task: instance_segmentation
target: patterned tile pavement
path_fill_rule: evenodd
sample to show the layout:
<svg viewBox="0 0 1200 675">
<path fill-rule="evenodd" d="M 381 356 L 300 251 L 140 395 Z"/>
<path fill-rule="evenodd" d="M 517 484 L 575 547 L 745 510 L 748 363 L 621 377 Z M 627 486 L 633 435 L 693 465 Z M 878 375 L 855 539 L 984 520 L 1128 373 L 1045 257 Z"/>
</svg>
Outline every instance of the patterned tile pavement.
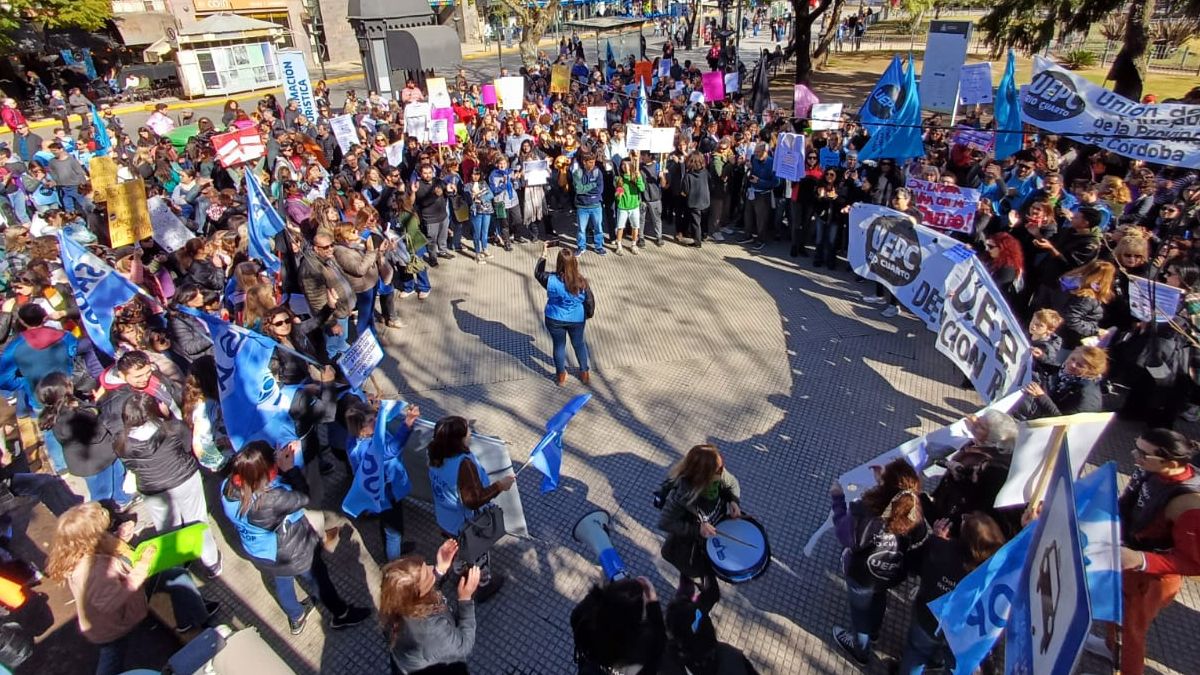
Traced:
<svg viewBox="0 0 1200 675">
<path fill-rule="evenodd" d="M 692 250 L 671 244 L 636 257 L 584 256 L 583 267 L 598 295 L 597 315 L 586 330 L 594 364 L 591 402 L 569 427 L 561 488 L 540 495 L 534 470 L 519 478 L 531 539 L 505 538 L 493 560 L 510 582 L 496 599 L 481 607 L 472 673 L 573 673 L 568 613 L 599 575 L 596 562 L 570 535 L 577 518 L 597 507 L 613 513 L 613 541 L 633 573 L 650 577 L 663 597 L 671 594 L 677 576 L 658 556 L 661 540 L 649 495 L 671 463 L 697 442 L 716 443 L 743 485 L 745 509 L 766 523 L 775 559 L 766 575 L 746 585 L 722 587 L 723 598 L 714 615 L 720 638 L 742 649 L 763 673 L 832 673 L 857 671 L 830 648 L 830 625 L 848 621 L 833 539 L 825 538 L 808 559 L 801 547 L 827 514 L 827 487 L 838 473 L 910 437 L 940 427 L 979 405 L 977 395 L 956 385 L 962 378 L 934 349 L 932 335 L 910 317 L 888 320 L 857 299 L 862 286 L 844 271 L 815 270 L 776 244 L 757 255 L 727 243 Z M 426 301 L 400 300 L 406 327 L 382 334 L 389 357 L 373 379 L 381 392 L 419 403 L 428 418 L 454 413 L 476 419 L 478 431 L 507 440 L 516 464 L 524 463 L 547 417 L 584 388 L 573 377 L 565 388 L 554 386 L 549 337 L 541 323 L 544 292 L 531 276 L 537 249 L 528 245 L 480 267 L 462 256 L 432 271 L 434 291 Z M 374 623 L 337 633 L 312 626 L 298 639 L 287 634 L 285 619 L 250 565 L 227 549 L 225 574 L 207 584 L 208 592 L 226 602 L 225 620 L 256 626 L 297 673 L 386 673 L 385 642 Z M 1164 612 L 1150 636 L 1149 654 L 1160 672 L 1200 673 L 1200 654 L 1179 648 L 1200 626 L 1200 592 L 1189 582 L 1179 600 Z M 342 542 L 331 563 L 340 587 L 357 602 L 374 604 L 379 578 L 375 555 L 383 549 L 376 525 L 368 520 Z M 909 616 L 906 598 L 894 596 L 877 654 L 898 657 Z M 406 529 L 422 554 L 430 557 L 440 542 L 427 505 L 409 507 Z M 1117 458 L 1124 473 L 1133 468 L 1126 451 L 1136 430 L 1117 425 L 1093 459 Z M 322 503 L 336 510 L 338 480 Z M 1103 672 L 1103 664 L 1085 659 L 1084 672 Z M 877 659 L 870 672 L 887 672 Z"/>
</svg>

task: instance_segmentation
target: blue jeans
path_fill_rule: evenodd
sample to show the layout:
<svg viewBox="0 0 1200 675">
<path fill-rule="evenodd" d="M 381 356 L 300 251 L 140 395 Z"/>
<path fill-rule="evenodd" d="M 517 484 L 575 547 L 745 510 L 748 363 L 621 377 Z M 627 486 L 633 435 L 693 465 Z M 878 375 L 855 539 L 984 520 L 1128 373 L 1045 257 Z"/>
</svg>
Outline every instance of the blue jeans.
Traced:
<svg viewBox="0 0 1200 675">
<path fill-rule="evenodd" d="M 946 643 L 942 638 L 930 634 L 913 619 L 908 634 L 907 643 L 905 647 L 898 671 L 899 675 L 920 675 L 935 658 L 945 653 Z"/>
<path fill-rule="evenodd" d="M 474 250 L 477 254 L 485 252 L 487 250 L 492 214 L 478 214 L 471 217 L 473 229 L 473 236 Z"/>
<path fill-rule="evenodd" d="M 60 473 L 67 469 L 63 449 L 61 444 L 51 431 L 43 431 L 42 433 L 45 449 L 49 458 L 51 465 L 55 472 Z"/>
<path fill-rule="evenodd" d="M 189 573 L 183 567 L 175 567 L 163 571 L 148 580 L 144 588 L 148 596 L 159 590 L 169 593 L 177 626 L 199 626 L 204 624 L 208 618 L 203 599 Z M 124 663 L 129 644 L 130 633 L 114 641 L 99 645 L 99 656 L 95 675 L 115 675 L 125 671 Z"/>
<path fill-rule="evenodd" d="M 29 215 L 27 199 L 27 195 L 24 191 L 19 189 L 18 191 L 7 195 L 7 198 L 19 223 L 24 224 L 28 224 L 31 220 Z"/>
<path fill-rule="evenodd" d="M 598 204 L 593 206 L 577 207 L 577 220 L 578 224 L 577 245 L 580 252 L 587 249 L 587 228 L 590 221 L 594 229 L 594 244 L 596 249 L 602 249 L 604 241 L 603 222 L 603 208 Z"/>
<path fill-rule="evenodd" d="M 451 230 L 450 237 L 449 246 L 452 251 L 456 251 L 461 248 L 463 231 L 466 226 L 466 221 L 458 222 L 452 215 L 450 221 Z"/>
<path fill-rule="evenodd" d="M 851 631 L 854 635 L 857 649 L 865 653 L 872 639 L 878 636 L 886 612 L 888 592 L 885 588 L 861 586 L 852 580 L 846 579 L 851 621 Z"/>
<path fill-rule="evenodd" d="M 58 188 L 60 201 L 64 210 L 83 213 L 83 200 L 79 192 L 79 186 L 61 186 Z"/>
<path fill-rule="evenodd" d="M 349 349 L 348 334 L 348 318 L 337 319 L 336 324 L 341 330 L 339 335 L 334 335 L 329 327 L 325 329 L 326 351 L 330 359 L 335 359 Z"/>
<path fill-rule="evenodd" d="M 581 371 L 588 371 L 590 367 L 589 362 L 589 352 L 584 333 L 586 322 L 563 322 L 546 316 L 545 324 L 552 338 L 553 344 L 553 355 L 556 373 L 566 373 L 566 343 L 569 336 Z"/>
<path fill-rule="evenodd" d="M 304 610 L 296 594 L 294 582 L 299 581 L 316 601 L 326 606 L 334 616 L 343 616 L 348 608 L 338 594 L 330 578 L 326 565 L 318 551 L 313 556 L 313 563 L 309 570 L 295 576 L 274 576 L 277 602 L 291 621 L 301 618 Z"/>
<path fill-rule="evenodd" d="M 428 292 L 432 289 L 429 280 L 427 267 L 415 275 L 404 274 L 403 291 L 409 293 L 416 291 L 419 292 Z M 416 253 L 417 256 L 423 258 L 427 256 L 427 251 L 426 247 L 421 247 Z"/>
<path fill-rule="evenodd" d="M 110 498 L 119 506 L 124 506 L 130 502 L 131 498 L 123 489 L 123 485 L 126 475 L 126 470 L 121 460 L 117 458 L 111 465 L 93 476 L 83 477 L 88 488 L 91 501 L 102 501 Z"/>
<path fill-rule="evenodd" d="M 839 226 L 835 220 L 831 219 L 814 218 L 813 225 L 815 229 L 816 239 L 815 261 L 831 266 L 836 263 Z"/>
<path fill-rule="evenodd" d="M 356 294 L 356 303 L 357 317 L 355 327 L 355 332 L 356 338 L 370 327 L 373 318 L 378 285 L 366 291 L 362 292 Z"/>
</svg>

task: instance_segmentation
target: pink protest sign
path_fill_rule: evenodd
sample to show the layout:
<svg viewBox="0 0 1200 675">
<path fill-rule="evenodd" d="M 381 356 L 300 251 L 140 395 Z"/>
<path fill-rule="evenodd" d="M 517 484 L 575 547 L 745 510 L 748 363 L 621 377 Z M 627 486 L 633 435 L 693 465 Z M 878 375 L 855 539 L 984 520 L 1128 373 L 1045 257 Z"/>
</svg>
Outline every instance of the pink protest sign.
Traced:
<svg viewBox="0 0 1200 675">
<path fill-rule="evenodd" d="M 703 90 L 706 103 L 707 102 L 723 101 L 725 97 L 725 90 L 724 73 L 717 71 L 711 72 L 703 73 Z"/>
<path fill-rule="evenodd" d="M 484 105 L 496 105 L 498 101 L 494 84 L 483 84 L 481 90 L 482 98 Z"/>
<path fill-rule="evenodd" d="M 796 84 L 794 90 L 794 116 L 803 118 L 808 116 L 812 107 L 820 102 L 818 97 L 804 84 Z"/>
<path fill-rule="evenodd" d="M 456 117 L 453 108 L 434 108 L 431 113 L 430 117 L 431 121 L 431 139 L 435 144 L 452 146 L 457 144 L 457 140 L 454 131 Z"/>
</svg>

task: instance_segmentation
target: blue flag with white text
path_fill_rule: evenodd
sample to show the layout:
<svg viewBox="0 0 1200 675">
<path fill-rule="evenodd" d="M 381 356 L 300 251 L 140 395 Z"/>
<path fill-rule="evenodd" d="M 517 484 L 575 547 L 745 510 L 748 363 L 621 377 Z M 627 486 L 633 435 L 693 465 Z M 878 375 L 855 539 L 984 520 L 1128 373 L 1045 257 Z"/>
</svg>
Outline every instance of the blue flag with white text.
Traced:
<svg viewBox="0 0 1200 675">
<path fill-rule="evenodd" d="M 880 125 L 891 121 L 899 106 L 904 78 L 900 57 L 895 56 L 870 93 L 859 111 L 860 124 L 871 135 L 875 134 Z"/>
<path fill-rule="evenodd" d="M 393 434 L 391 430 L 393 420 L 404 417 L 407 404 L 402 401 L 386 399 L 381 401 L 372 437 L 364 439 L 349 439 L 348 457 L 355 476 L 342 504 L 343 511 L 351 516 L 356 517 L 363 513 L 380 513 L 392 507 L 411 492 L 411 482 L 400 458 L 400 454 L 408 439 L 411 429 L 401 421 L 399 430 Z"/>
<path fill-rule="evenodd" d="M 1015 55 L 1013 50 L 1009 50 L 1006 67 L 995 97 L 994 106 L 995 120 L 997 129 L 994 153 L 996 161 L 1002 160 L 1022 149 L 1022 120 L 1017 88 L 1015 82 Z"/>
<path fill-rule="evenodd" d="M 264 440 L 277 447 L 298 439 L 294 421 L 290 414 L 290 407 L 301 385 L 280 385 L 270 370 L 270 361 L 279 344 L 273 339 L 202 312 L 182 308 L 205 323 L 213 340 L 218 379 L 221 409 L 228 434 L 236 451 L 255 440 Z M 302 457 L 297 453 L 297 464 L 302 464 Z"/>
<path fill-rule="evenodd" d="M 110 331 L 117 308 L 129 302 L 141 292 L 139 288 L 82 245 L 60 231 L 58 237 L 64 271 L 72 289 L 86 331 L 96 348 L 111 356 L 115 356 L 115 348 Z"/>
<path fill-rule="evenodd" d="M 280 270 L 280 261 L 272 247 L 273 237 L 284 229 L 285 225 L 279 213 L 271 204 L 258 181 L 253 175 L 253 171 L 245 171 L 247 193 L 247 229 L 249 237 L 249 252 L 251 257 L 260 260 L 267 271 L 273 274 Z"/>
<path fill-rule="evenodd" d="M 904 75 L 903 84 L 899 97 L 899 104 L 890 120 L 882 121 L 858 155 L 860 160 L 894 159 L 900 161 L 923 156 L 925 152 L 922 130 L 921 109 L 918 90 L 916 83 L 914 59 L 910 56 Z"/>
<path fill-rule="evenodd" d="M 560 479 L 563 450 L 562 440 L 567 425 L 578 412 L 592 397 L 589 392 L 575 397 L 550 419 L 546 425 L 547 432 L 540 440 L 531 453 L 529 462 L 544 475 L 541 487 L 543 494 L 556 489 Z"/>
</svg>

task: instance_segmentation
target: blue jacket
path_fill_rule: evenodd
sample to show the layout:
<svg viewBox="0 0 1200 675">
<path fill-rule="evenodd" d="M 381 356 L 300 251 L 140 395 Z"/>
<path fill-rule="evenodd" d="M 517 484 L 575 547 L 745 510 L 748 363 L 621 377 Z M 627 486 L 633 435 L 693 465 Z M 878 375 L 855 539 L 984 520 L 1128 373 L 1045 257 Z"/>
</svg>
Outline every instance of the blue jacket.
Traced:
<svg viewBox="0 0 1200 675">
<path fill-rule="evenodd" d="M 603 189 L 603 172 L 597 165 L 589 175 L 580 165 L 572 169 L 572 180 L 575 191 L 575 207 L 590 207 L 600 205 Z"/>
<path fill-rule="evenodd" d="M 13 390 L 20 386 L 24 388 L 29 400 L 35 407 L 40 408 L 36 401 L 35 391 L 42 378 L 51 373 L 61 372 L 71 376 L 77 349 L 77 341 L 75 337 L 63 331 L 47 327 L 28 328 L 10 342 L 0 357 L 0 389 Z"/>
<path fill-rule="evenodd" d="M 761 160 L 755 155 L 751 157 L 750 168 L 750 175 L 758 177 L 758 183 L 747 183 L 751 189 L 757 192 L 766 192 L 775 188 L 779 182 L 773 170 L 773 157 L 769 154 L 765 160 Z"/>
<path fill-rule="evenodd" d="M 583 323 L 587 317 L 586 307 L 593 304 L 594 300 L 590 287 L 585 289 L 579 293 L 571 294 L 562 280 L 557 273 L 551 274 L 546 271 L 546 262 L 544 258 L 539 258 L 535 266 L 535 276 L 547 291 L 547 303 L 545 309 L 545 317 L 566 323 Z"/>
</svg>

